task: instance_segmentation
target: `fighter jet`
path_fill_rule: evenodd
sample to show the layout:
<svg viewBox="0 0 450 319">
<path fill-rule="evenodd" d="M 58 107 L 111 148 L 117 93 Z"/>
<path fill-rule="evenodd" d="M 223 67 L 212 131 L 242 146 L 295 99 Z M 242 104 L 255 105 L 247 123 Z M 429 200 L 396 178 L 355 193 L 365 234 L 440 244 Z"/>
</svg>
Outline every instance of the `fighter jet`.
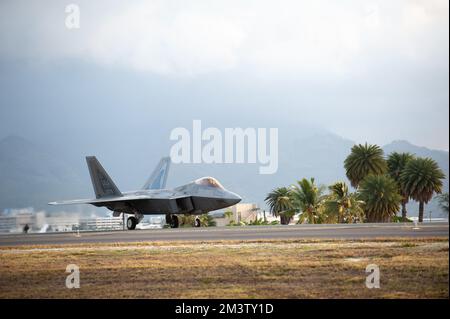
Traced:
<svg viewBox="0 0 450 319">
<path fill-rule="evenodd" d="M 92 199 L 84 199 L 50 202 L 49 205 L 90 204 L 99 207 L 105 207 L 113 212 L 113 216 L 117 217 L 123 214 L 134 215 L 127 218 L 127 228 L 131 230 L 135 229 L 137 224 L 143 219 L 144 215 L 155 214 L 165 214 L 167 223 L 173 228 L 179 227 L 178 214 L 195 215 L 196 216 L 231 206 L 241 201 L 241 197 L 234 193 L 227 190 L 213 177 L 203 177 L 184 185 L 171 189 L 165 189 L 169 169 L 171 161 L 169 157 L 163 157 L 141 190 L 126 192 L 121 192 L 112 180 L 95 156 L 88 156 L 86 159 L 96 198 Z M 195 227 L 200 227 L 200 221 L 197 216 L 195 220 Z"/>
</svg>

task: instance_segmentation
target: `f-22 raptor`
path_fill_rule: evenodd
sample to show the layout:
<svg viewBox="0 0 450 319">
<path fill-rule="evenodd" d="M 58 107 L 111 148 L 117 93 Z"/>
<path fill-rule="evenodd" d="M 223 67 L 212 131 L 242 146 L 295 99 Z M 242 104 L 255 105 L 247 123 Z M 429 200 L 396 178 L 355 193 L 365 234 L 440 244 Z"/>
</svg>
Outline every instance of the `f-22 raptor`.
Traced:
<svg viewBox="0 0 450 319">
<path fill-rule="evenodd" d="M 155 214 L 165 214 L 167 223 L 173 228 L 177 228 L 180 224 L 177 215 L 181 214 L 194 215 L 199 215 L 234 205 L 241 201 L 241 196 L 227 190 L 213 177 L 203 177 L 184 185 L 171 189 L 165 189 L 169 169 L 171 161 L 169 157 L 163 157 L 141 190 L 122 193 L 117 187 L 95 156 L 88 156 L 86 159 L 96 198 L 92 199 L 82 199 L 52 202 L 47 204 L 52 205 L 83 204 L 89 204 L 99 207 L 105 207 L 113 212 L 113 216 L 117 217 L 124 213 L 132 215 L 127 220 L 127 228 L 131 230 L 135 229 L 137 224 L 143 219 L 144 215 Z M 195 227 L 200 227 L 200 220 L 196 216 L 195 221 Z"/>
</svg>

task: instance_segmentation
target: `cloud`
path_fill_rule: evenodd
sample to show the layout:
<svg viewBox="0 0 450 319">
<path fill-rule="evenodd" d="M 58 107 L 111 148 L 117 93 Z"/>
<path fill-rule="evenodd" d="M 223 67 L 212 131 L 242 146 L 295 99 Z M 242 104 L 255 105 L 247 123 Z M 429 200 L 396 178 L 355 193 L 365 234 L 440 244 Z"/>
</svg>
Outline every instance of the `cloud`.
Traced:
<svg viewBox="0 0 450 319">
<path fill-rule="evenodd" d="M 148 71 L 163 74 L 182 74 L 191 75 L 231 68 L 237 63 L 237 51 L 244 39 L 244 34 L 242 29 L 227 18 L 212 12 L 211 14 L 195 10 L 183 9 L 164 17 L 161 13 L 166 11 L 161 6 L 154 3 L 139 3 L 113 16 L 107 16 L 93 33 L 88 42 L 88 50 L 92 57 L 99 63 L 105 63 L 111 65 L 120 65 L 132 68 L 139 71 Z"/>
<path fill-rule="evenodd" d="M 65 8 L 60 2 L 25 2 L 19 1 L 1 2 L 0 25 L 1 55 L 37 61 L 72 58 L 90 61 L 107 67 L 122 68 L 171 76 L 195 76 L 207 73 L 240 70 L 250 70 L 257 73 L 276 73 L 303 72 L 307 74 L 338 76 L 344 74 L 366 72 L 384 60 L 401 61 L 406 64 L 427 63 L 439 67 L 448 67 L 448 2 L 444 0 L 422 1 L 377 1 L 373 0 L 336 2 L 328 0 L 304 1 L 214 1 L 157 1 L 104 2 L 78 1 L 81 15 L 81 29 L 68 31 L 64 26 Z"/>
</svg>

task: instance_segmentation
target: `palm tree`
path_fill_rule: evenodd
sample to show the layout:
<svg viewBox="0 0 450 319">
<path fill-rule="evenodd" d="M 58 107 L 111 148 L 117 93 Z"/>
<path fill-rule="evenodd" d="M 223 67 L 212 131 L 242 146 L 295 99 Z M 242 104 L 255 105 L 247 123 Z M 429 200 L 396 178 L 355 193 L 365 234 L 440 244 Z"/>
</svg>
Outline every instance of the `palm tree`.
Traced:
<svg viewBox="0 0 450 319">
<path fill-rule="evenodd" d="M 409 161 L 400 176 L 400 181 L 412 199 L 419 202 L 419 222 L 423 222 L 424 205 L 430 201 L 435 193 L 441 194 L 443 185 L 442 181 L 445 177 L 445 175 L 434 160 L 430 158 L 416 158 Z"/>
<path fill-rule="evenodd" d="M 329 187 L 330 193 L 327 197 L 325 201 L 325 210 L 328 215 L 335 217 L 338 223 L 352 223 L 357 221 L 362 222 L 364 219 L 364 210 L 363 208 L 364 202 L 358 199 L 356 193 L 350 193 L 347 184 L 344 182 L 337 182 Z"/>
<path fill-rule="evenodd" d="M 388 157 L 387 162 L 389 175 L 396 181 L 401 197 L 402 195 L 402 200 L 401 204 L 402 208 L 402 220 L 405 221 L 407 220 L 407 212 L 406 205 L 409 200 L 409 195 L 405 188 L 402 184 L 400 180 L 400 176 L 406 165 L 410 160 L 414 159 L 414 155 L 408 153 L 404 153 L 392 152 Z"/>
<path fill-rule="evenodd" d="M 378 175 L 386 173 L 387 169 L 387 164 L 383 156 L 383 151 L 378 145 L 370 145 L 366 143 L 365 145 L 359 144 L 352 147 L 350 155 L 345 160 L 344 164 L 346 171 L 346 175 L 350 181 L 353 187 L 357 188 L 362 180 L 369 174 Z"/>
<path fill-rule="evenodd" d="M 439 205 L 442 210 L 447 214 L 449 213 L 449 193 L 447 192 L 448 193 L 444 193 L 438 196 Z"/>
<path fill-rule="evenodd" d="M 292 193 L 293 203 L 296 210 L 300 212 L 300 217 L 298 222 L 302 223 L 306 221 L 309 223 L 314 224 L 322 223 L 324 219 L 322 213 L 321 206 L 323 198 L 323 187 L 317 187 L 314 182 L 314 177 L 309 180 L 304 178 L 296 183 L 298 184 L 292 186 Z"/>
<path fill-rule="evenodd" d="M 224 212 L 224 217 L 228 219 L 229 222 L 233 221 L 233 212 L 229 210 L 228 210 Z"/>
<path fill-rule="evenodd" d="M 271 213 L 276 217 L 280 216 L 280 223 L 287 226 L 290 222 L 294 214 L 294 208 L 292 200 L 292 193 L 290 189 L 286 187 L 281 187 L 273 190 L 269 193 L 265 199 L 265 201 L 268 205 Z"/>
<path fill-rule="evenodd" d="M 212 227 L 217 226 L 217 224 L 213 217 L 211 215 L 207 214 L 202 214 L 199 218 L 200 222 L 200 226 L 205 227 Z"/>
<path fill-rule="evenodd" d="M 402 198 L 398 190 L 396 182 L 389 175 L 369 175 L 361 182 L 360 189 L 360 199 L 364 201 L 365 205 L 364 206 L 367 220 L 370 222 L 387 222 L 395 215 L 399 209 Z"/>
<path fill-rule="evenodd" d="M 185 227 L 190 227 L 194 225 L 195 220 L 195 216 L 193 215 L 183 215 L 179 216 L 179 222 L 180 226 Z"/>
</svg>

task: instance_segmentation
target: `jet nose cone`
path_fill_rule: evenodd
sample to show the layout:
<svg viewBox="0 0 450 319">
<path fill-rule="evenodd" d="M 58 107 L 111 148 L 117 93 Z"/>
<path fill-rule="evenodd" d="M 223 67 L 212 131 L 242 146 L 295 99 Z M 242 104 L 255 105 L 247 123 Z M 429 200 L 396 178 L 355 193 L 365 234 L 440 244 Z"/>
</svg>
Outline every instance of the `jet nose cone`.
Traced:
<svg viewBox="0 0 450 319">
<path fill-rule="evenodd" d="M 231 192 L 228 192 L 227 197 L 227 202 L 230 206 L 238 203 L 243 199 L 240 196 L 235 193 Z"/>
</svg>

